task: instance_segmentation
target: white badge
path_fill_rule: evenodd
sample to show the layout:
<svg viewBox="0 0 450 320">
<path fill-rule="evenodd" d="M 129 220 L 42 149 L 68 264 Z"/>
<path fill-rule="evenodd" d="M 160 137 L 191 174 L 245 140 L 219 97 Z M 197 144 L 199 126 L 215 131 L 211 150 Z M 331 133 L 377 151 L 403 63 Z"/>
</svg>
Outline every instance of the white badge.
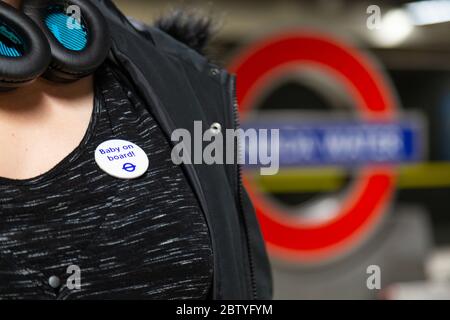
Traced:
<svg viewBox="0 0 450 320">
<path fill-rule="evenodd" d="M 147 155 L 144 150 L 135 144 L 124 140 L 108 140 L 98 146 L 95 152 L 95 158 L 96 162 L 100 168 L 111 176 L 121 179 L 134 179 L 143 175 L 147 170 L 149 166 L 149 160 Z"/>
</svg>

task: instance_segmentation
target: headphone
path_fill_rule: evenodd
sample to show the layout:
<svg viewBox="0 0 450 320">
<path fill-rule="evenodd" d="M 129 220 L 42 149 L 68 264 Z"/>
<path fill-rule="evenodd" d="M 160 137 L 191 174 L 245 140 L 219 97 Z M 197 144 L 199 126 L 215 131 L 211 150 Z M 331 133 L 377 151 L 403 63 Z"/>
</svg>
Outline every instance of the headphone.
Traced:
<svg viewBox="0 0 450 320">
<path fill-rule="evenodd" d="M 111 48 L 111 38 L 106 20 L 98 8 L 87 0 L 24 0 L 20 11 L 0 0 L 0 92 L 24 86 L 41 76 L 51 81 L 64 83 L 76 81 L 93 73 L 105 60 Z M 78 13 L 79 17 L 74 17 Z"/>
</svg>

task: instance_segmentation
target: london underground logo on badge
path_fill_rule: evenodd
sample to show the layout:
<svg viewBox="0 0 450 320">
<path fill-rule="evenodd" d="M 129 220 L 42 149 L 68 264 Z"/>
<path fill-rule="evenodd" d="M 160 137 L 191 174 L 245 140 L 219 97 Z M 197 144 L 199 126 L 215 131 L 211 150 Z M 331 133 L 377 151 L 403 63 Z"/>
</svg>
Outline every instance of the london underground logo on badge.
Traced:
<svg viewBox="0 0 450 320">
<path fill-rule="evenodd" d="M 135 179 L 141 177 L 148 170 L 149 164 L 149 160 L 147 155 L 144 150 L 137 145 L 129 141 L 117 139 L 109 140 L 102 143 L 98 146 L 95 152 L 95 161 L 102 170 L 114 177 L 121 179 Z"/>
<path fill-rule="evenodd" d="M 136 169 L 136 165 L 135 165 L 131 163 L 126 163 L 125 165 L 124 163 L 123 170 L 124 170 L 128 172 L 134 172 Z"/>
</svg>

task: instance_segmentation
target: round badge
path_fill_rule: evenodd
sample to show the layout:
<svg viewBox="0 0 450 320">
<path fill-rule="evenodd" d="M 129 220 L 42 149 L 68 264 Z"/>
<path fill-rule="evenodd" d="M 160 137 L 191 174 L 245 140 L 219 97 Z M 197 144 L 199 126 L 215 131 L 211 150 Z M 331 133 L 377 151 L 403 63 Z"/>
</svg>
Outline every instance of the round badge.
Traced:
<svg viewBox="0 0 450 320">
<path fill-rule="evenodd" d="M 147 170 L 149 166 L 149 160 L 147 155 L 144 150 L 135 144 L 129 141 L 114 139 L 116 140 L 109 140 L 104 142 L 98 146 L 95 152 L 95 160 L 99 167 L 111 176 L 121 179 L 134 179 L 143 175 Z"/>
</svg>

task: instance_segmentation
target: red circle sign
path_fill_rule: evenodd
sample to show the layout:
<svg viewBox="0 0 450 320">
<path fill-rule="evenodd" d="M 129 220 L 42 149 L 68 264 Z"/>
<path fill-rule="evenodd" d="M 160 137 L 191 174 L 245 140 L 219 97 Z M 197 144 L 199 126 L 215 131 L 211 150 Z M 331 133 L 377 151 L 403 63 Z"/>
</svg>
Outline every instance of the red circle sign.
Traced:
<svg viewBox="0 0 450 320">
<path fill-rule="evenodd" d="M 232 65 L 230 71 L 237 75 L 237 95 L 243 115 L 254 107 L 257 98 L 268 84 L 281 74 L 293 68 L 307 65 L 321 68 L 336 77 L 347 89 L 357 103 L 360 116 L 366 121 L 392 120 L 395 116 L 396 100 L 381 72 L 360 52 L 327 36 L 314 33 L 293 32 L 272 38 L 257 44 L 244 52 Z M 335 218 L 321 225 L 307 225 L 291 218 L 279 208 L 275 206 L 260 193 L 249 178 L 245 179 L 246 186 L 254 204 L 264 237 L 271 255 L 289 260 L 314 261 L 321 261 L 335 257 L 359 243 L 379 222 L 394 191 L 395 183 L 394 167 L 389 166 L 367 166 L 360 171 L 357 183 L 352 187 Z"/>
</svg>

